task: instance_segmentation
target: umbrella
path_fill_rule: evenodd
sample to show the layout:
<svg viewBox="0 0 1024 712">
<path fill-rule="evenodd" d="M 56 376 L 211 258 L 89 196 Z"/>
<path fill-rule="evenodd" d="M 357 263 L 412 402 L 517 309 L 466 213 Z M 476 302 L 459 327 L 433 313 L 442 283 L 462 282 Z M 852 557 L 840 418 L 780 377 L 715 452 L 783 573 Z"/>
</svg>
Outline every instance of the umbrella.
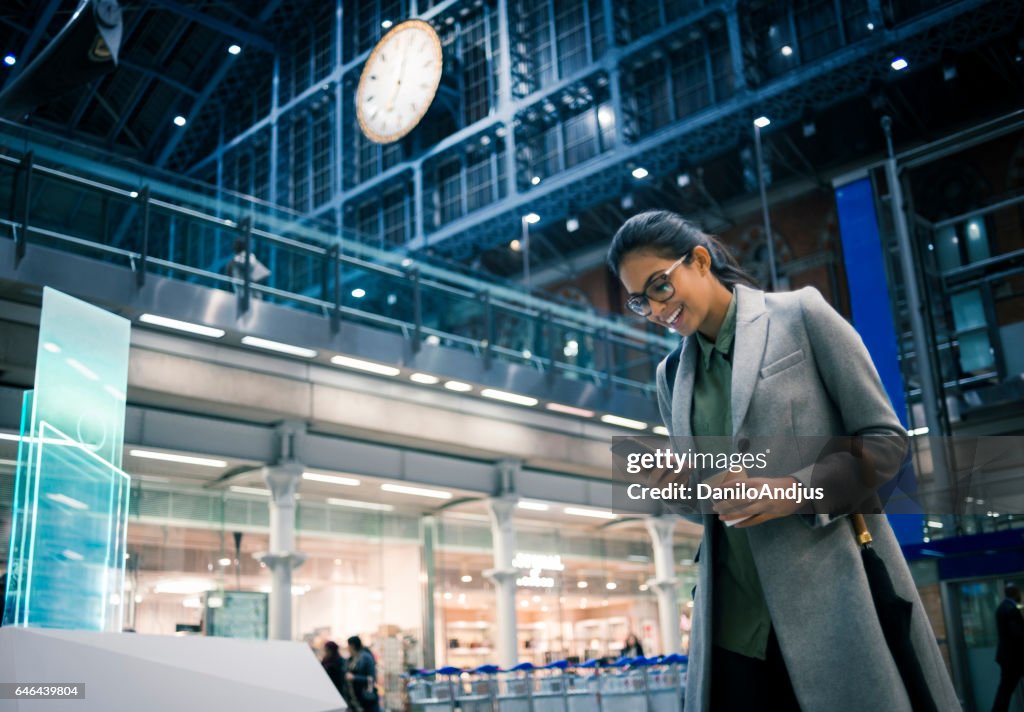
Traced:
<svg viewBox="0 0 1024 712">
<path fill-rule="evenodd" d="M 891 654 L 903 681 L 914 712 L 939 712 L 930 691 L 928 683 L 910 638 L 912 603 L 900 597 L 896 592 L 891 578 L 884 562 L 872 546 L 872 538 L 862 514 L 852 514 L 851 518 L 861 550 L 863 562 L 877 616 Z"/>
</svg>

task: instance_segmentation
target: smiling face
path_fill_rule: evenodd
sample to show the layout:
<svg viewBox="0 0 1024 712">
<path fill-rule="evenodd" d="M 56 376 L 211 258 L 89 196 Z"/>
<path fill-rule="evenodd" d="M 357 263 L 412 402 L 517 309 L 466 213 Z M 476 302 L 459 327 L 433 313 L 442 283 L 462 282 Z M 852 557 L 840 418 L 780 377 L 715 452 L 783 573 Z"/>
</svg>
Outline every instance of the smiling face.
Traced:
<svg viewBox="0 0 1024 712">
<path fill-rule="evenodd" d="M 684 336 L 689 336 L 695 333 L 698 329 L 712 337 L 717 335 L 717 324 L 711 329 L 700 327 L 709 326 L 715 322 L 714 306 L 721 296 L 718 292 L 725 289 L 710 271 L 711 258 L 707 250 L 701 245 L 694 249 L 690 259 L 673 268 L 668 280 L 674 292 L 665 302 L 650 300 L 651 314 L 645 317 L 650 321 L 671 329 Z M 672 267 L 677 258 L 662 256 L 645 248 L 625 254 L 619 266 L 619 277 L 629 295 L 643 293 L 649 284 Z"/>
</svg>

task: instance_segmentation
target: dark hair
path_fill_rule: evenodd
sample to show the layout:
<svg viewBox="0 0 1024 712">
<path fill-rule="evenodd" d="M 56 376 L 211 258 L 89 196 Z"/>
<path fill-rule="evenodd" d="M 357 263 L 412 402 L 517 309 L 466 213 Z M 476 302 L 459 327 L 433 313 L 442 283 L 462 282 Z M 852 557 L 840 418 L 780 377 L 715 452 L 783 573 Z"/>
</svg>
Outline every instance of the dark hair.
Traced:
<svg viewBox="0 0 1024 712">
<path fill-rule="evenodd" d="M 352 636 L 347 639 L 348 645 L 355 650 L 358 651 L 362 650 L 364 646 L 359 636 Z"/>
<path fill-rule="evenodd" d="M 1019 593 L 1020 591 L 1019 587 L 1013 583 L 1007 583 L 1004 590 L 1007 596 L 1010 596 L 1015 593 Z"/>
<path fill-rule="evenodd" d="M 739 283 L 756 289 L 760 287 L 754 278 L 742 268 L 720 239 L 700 230 L 698 226 L 676 213 L 665 210 L 652 210 L 643 212 L 628 219 L 614 235 L 606 257 L 609 269 L 618 277 L 622 260 L 630 253 L 640 250 L 647 250 L 669 259 L 675 259 L 688 254 L 687 263 L 692 259 L 692 250 L 699 245 L 705 247 L 711 255 L 711 272 L 730 291 Z"/>
<path fill-rule="evenodd" d="M 337 643 L 333 641 L 327 641 L 324 645 L 325 650 L 330 651 L 336 653 L 339 651 L 339 647 Z"/>
<path fill-rule="evenodd" d="M 233 245 L 234 252 L 236 253 L 245 252 L 247 245 L 247 241 L 243 238 L 236 238 Z"/>
</svg>

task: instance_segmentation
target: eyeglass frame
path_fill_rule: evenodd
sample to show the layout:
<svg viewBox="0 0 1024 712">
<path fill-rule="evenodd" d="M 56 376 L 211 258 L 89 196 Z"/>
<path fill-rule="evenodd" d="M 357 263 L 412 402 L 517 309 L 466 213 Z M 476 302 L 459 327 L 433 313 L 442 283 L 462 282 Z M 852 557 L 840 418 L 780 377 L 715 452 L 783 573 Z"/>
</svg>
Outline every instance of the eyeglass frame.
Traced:
<svg viewBox="0 0 1024 712">
<path fill-rule="evenodd" d="M 665 303 L 675 295 L 675 288 L 671 281 L 670 276 L 675 269 L 689 259 L 692 254 L 691 250 L 678 259 L 668 268 L 664 272 L 649 279 L 642 292 L 629 295 L 625 301 L 625 306 L 634 314 L 641 317 L 649 317 L 653 311 L 651 302 Z M 647 292 L 654 286 L 660 284 L 662 280 L 670 288 L 670 292 L 662 298 L 653 297 Z"/>
</svg>

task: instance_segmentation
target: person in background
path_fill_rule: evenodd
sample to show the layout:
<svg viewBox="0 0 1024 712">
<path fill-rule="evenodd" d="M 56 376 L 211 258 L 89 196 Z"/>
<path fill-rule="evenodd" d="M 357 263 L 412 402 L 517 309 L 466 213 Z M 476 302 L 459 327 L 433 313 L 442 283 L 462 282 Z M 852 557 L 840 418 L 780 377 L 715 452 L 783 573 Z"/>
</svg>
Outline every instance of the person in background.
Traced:
<svg viewBox="0 0 1024 712">
<path fill-rule="evenodd" d="M 379 712 L 379 697 L 376 687 L 376 663 L 372 652 L 364 646 L 359 636 L 353 636 L 347 639 L 349 651 L 348 671 L 346 677 L 350 687 L 350 708 L 359 712 Z"/>
<path fill-rule="evenodd" d="M 226 272 L 233 279 L 244 280 L 246 275 L 245 265 L 246 261 L 245 257 L 247 244 L 245 239 L 239 238 L 233 243 L 234 257 L 227 263 Z M 250 251 L 248 263 L 249 279 L 254 284 L 264 284 L 272 272 Z M 252 291 L 253 298 L 260 299 L 262 294 L 258 291 Z M 235 285 L 236 292 L 241 291 L 241 285 Z"/>
<path fill-rule="evenodd" d="M 1000 681 L 991 712 L 1007 712 L 1012 695 L 1024 675 L 1024 618 L 1019 607 L 1022 598 L 1020 589 L 1012 582 L 1005 586 L 1005 598 L 997 608 L 995 616 L 998 640 L 996 654 L 996 660 L 1001 670 Z"/>
<path fill-rule="evenodd" d="M 633 658 L 638 657 L 643 657 L 644 653 L 643 648 L 639 640 L 635 634 L 629 633 L 627 637 L 623 648 L 621 652 L 623 657 L 629 657 Z"/>
<path fill-rule="evenodd" d="M 340 655 L 338 643 L 332 641 L 327 641 L 324 645 L 324 652 L 321 663 L 329 678 L 348 705 L 348 688 L 346 684 L 346 668 L 345 659 Z"/>
</svg>

